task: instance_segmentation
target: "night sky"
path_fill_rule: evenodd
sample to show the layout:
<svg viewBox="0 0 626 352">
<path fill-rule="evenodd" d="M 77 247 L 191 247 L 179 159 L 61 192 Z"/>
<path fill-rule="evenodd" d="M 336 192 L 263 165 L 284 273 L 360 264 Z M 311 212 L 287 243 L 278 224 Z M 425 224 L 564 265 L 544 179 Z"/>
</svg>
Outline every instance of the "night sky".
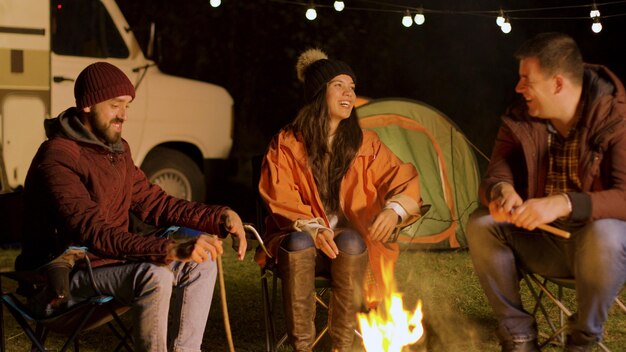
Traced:
<svg viewBox="0 0 626 352">
<path fill-rule="evenodd" d="M 590 30 L 589 7 L 511 14 L 512 32 L 505 35 L 495 23 L 495 17 L 474 16 L 449 13 L 455 11 L 542 8 L 588 4 L 592 1 L 569 1 L 421 0 L 367 1 L 345 0 L 346 10 L 336 13 L 332 7 L 318 8 L 318 18 L 311 22 L 304 17 L 305 8 L 282 1 L 258 0 L 223 0 L 220 7 L 212 8 L 207 0 L 116 0 L 139 38 L 145 38 L 145 33 L 139 30 L 152 20 L 156 22 L 160 40 L 161 59 L 159 65 L 164 72 L 214 83 L 225 87 L 234 98 L 236 126 L 233 159 L 241 161 L 263 152 L 271 137 L 295 116 L 302 103 L 301 97 L 302 89 L 296 78 L 294 66 L 299 53 L 308 47 L 321 47 L 330 57 L 349 62 L 357 76 L 357 93 L 368 98 L 398 97 L 415 99 L 429 104 L 450 117 L 481 151 L 489 155 L 500 122 L 499 116 L 515 95 L 514 88 L 517 78 L 517 63 L 513 57 L 514 50 L 526 39 L 537 33 L 545 31 L 560 31 L 572 35 L 579 43 L 585 61 L 608 65 L 621 79 L 626 79 L 626 58 L 623 35 L 626 31 L 626 16 L 602 18 L 603 30 L 597 35 Z M 426 13 L 426 23 L 421 26 L 402 27 L 400 13 L 384 12 L 382 4 L 404 5 L 444 11 L 448 13 Z M 603 1 L 596 1 L 603 16 L 621 13 L 626 14 L 626 3 L 603 5 Z M 377 11 L 350 11 L 350 7 L 379 7 Z M 332 5 L 333 0 L 316 0 L 317 4 Z M 581 19 L 561 19 L 566 16 L 580 16 Z M 535 19 L 520 19 L 529 15 Z"/>
</svg>

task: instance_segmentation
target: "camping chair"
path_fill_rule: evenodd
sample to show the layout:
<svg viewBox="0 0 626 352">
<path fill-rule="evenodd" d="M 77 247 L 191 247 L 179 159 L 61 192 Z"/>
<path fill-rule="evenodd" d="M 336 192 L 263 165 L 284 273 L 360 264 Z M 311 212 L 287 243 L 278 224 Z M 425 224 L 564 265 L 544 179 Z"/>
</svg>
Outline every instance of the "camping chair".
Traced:
<svg viewBox="0 0 626 352">
<path fill-rule="evenodd" d="M 79 352 L 79 333 L 106 324 L 119 340 L 118 345 L 113 350 L 118 351 L 123 348 L 128 351 L 134 351 L 128 342 L 130 338 L 130 331 L 119 317 L 131 308 L 117 303 L 112 296 L 103 295 L 96 286 L 88 258 L 84 256 L 90 278 L 96 294 L 88 299 L 69 308 L 63 309 L 46 316 L 35 314 L 30 307 L 16 296 L 21 292 L 19 287 L 16 291 L 6 290 L 2 285 L 1 278 L 7 278 L 17 283 L 22 287 L 42 287 L 46 280 L 40 273 L 33 271 L 17 271 L 0 273 L 0 287 L 2 291 L 0 298 L 0 319 L 3 316 L 5 306 L 11 314 L 32 343 L 32 351 L 46 352 L 45 343 L 49 331 L 55 332 L 68 336 L 63 346 L 59 351 L 65 351 L 73 344 L 75 352 Z M 0 352 L 6 351 L 6 331 L 3 318 L 0 321 Z"/>
<path fill-rule="evenodd" d="M 561 278 L 543 277 L 537 274 L 522 270 L 522 277 L 528 288 L 534 301 L 534 307 L 531 313 L 537 318 L 540 316 L 544 318 L 549 328 L 549 334 L 540 332 L 539 335 L 546 339 L 539 344 L 541 348 L 551 343 L 555 343 L 561 345 L 565 345 L 565 334 L 567 327 L 567 319 L 574 314 L 567 306 L 563 299 L 563 293 L 565 289 L 576 290 L 574 278 Z M 549 314 L 549 310 L 544 303 L 544 297 L 558 308 L 558 321 L 554 322 L 554 316 Z M 615 298 L 615 302 L 622 311 L 626 312 L 626 306 L 620 301 L 619 296 Z M 597 346 L 602 350 L 607 352 L 611 351 L 600 341 Z"/>
</svg>

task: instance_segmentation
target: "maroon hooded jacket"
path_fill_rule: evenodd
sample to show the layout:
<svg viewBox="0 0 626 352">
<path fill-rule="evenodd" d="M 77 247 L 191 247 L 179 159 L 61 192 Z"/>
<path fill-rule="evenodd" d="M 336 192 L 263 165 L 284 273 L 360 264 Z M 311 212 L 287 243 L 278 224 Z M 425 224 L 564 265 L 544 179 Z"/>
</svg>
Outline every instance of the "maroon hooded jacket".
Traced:
<svg viewBox="0 0 626 352">
<path fill-rule="evenodd" d="M 87 247 L 93 266 L 130 260 L 166 263 L 167 248 L 173 240 L 151 236 L 144 236 L 129 232 L 129 212 L 134 213 L 142 221 L 160 227 L 175 225 L 188 227 L 214 234 L 220 234 L 219 218 L 226 207 L 205 205 L 171 197 L 156 185 L 150 183 L 143 172 L 134 165 L 127 142 L 122 140 L 116 146 L 105 145 L 83 126 L 78 117 L 78 111 L 71 107 L 58 117 L 44 122 L 48 139 L 42 144 L 32 162 L 25 183 L 24 194 L 26 218 L 22 252 L 16 261 L 16 270 L 34 269 L 58 256 L 70 245 Z"/>
</svg>

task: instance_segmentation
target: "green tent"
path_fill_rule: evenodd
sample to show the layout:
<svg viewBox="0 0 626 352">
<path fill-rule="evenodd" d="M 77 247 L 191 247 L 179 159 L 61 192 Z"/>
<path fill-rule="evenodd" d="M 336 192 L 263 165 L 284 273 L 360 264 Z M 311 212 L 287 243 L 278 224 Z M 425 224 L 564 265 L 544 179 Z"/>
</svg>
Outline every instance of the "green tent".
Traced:
<svg viewBox="0 0 626 352">
<path fill-rule="evenodd" d="M 480 180 L 479 169 L 472 146 L 464 135 L 452 121 L 435 108 L 418 101 L 403 99 L 391 98 L 372 100 L 356 108 L 362 127 L 377 132 L 382 141 L 403 161 L 413 163 L 418 170 L 423 203 L 431 205 L 430 210 L 418 221 L 401 232 L 398 239 L 402 249 L 442 249 L 467 247 L 465 231 L 468 218 L 472 211 L 478 207 L 478 187 Z"/>
</svg>

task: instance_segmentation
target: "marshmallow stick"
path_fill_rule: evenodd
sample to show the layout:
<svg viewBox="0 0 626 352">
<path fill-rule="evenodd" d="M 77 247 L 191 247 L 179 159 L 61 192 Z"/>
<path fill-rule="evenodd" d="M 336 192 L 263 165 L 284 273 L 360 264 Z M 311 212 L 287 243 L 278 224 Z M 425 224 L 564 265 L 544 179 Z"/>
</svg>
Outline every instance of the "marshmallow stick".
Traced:
<svg viewBox="0 0 626 352">
<path fill-rule="evenodd" d="M 569 237 L 570 239 L 570 233 L 566 231 L 562 230 L 550 225 L 544 224 L 540 225 L 538 225 L 537 228 L 550 233 L 557 236 L 568 239 Z"/>
<path fill-rule="evenodd" d="M 569 239 L 571 235 L 569 232 L 562 230 L 550 225 L 544 224 L 542 224 L 537 226 L 537 228 L 563 238 Z M 515 209 L 511 209 L 510 214 L 511 212 L 511 215 L 514 210 Z"/>
</svg>

